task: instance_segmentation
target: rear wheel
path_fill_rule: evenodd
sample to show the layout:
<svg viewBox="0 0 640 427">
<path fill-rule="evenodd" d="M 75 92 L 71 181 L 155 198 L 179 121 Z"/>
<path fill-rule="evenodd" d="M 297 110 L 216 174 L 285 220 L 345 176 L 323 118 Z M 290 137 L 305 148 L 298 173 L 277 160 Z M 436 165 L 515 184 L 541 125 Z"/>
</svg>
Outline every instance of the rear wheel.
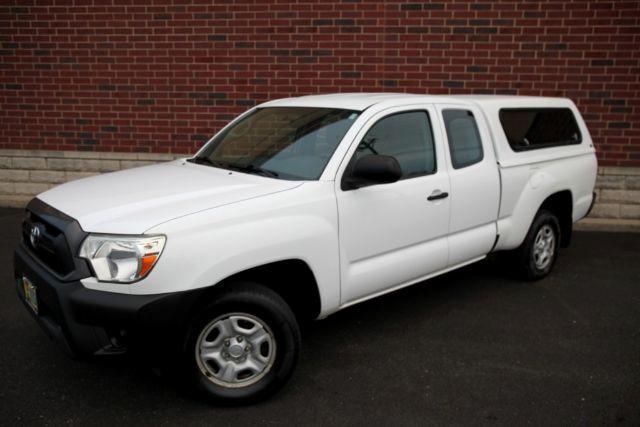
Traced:
<svg viewBox="0 0 640 427">
<path fill-rule="evenodd" d="M 300 330 L 291 309 L 280 296 L 268 288 L 255 283 L 238 283 L 229 285 L 227 290 L 217 296 L 194 320 L 188 337 L 184 355 L 184 362 L 195 388 L 216 403 L 248 403 L 268 397 L 282 387 L 291 375 L 297 361 L 300 345 Z"/>
<path fill-rule="evenodd" d="M 519 268 L 523 277 L 528 280 L 537 280 L 541 279 L 549 274 L 556 260 L 559 246 L 560 236 L 560 229 L 559 222 L 555 215 L 545 210 L 540 210 L 536 216 L 522 245 L 516 250 L 515 254 L 517 258 Z"/>
</svg>

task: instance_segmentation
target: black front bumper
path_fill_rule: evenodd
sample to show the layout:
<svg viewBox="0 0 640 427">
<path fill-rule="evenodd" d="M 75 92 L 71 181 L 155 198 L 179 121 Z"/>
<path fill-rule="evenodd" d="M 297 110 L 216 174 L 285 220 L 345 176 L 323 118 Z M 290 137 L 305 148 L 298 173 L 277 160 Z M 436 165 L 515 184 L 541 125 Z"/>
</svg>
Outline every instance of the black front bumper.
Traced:
<svg viewBox="0 0 640 427">
<path fill-rule="evenodd" d="M 179 341 L 188 320 L 188 312 L 202 291 L 197 291 L 151 295 L 132 295 L 92 290 L 84 287 L 79 280 L 69 281 L 62 281 L 34 257 L 23 242 L 16 249 L 14 256 L 14 273 L 18 294 L 30 313 L 50 337 L 69 355 L 79 357 L 93 355 L 121 353 L 135 343 L 145 347 L 145 343 L 162 343 L 165 352 L 170 338 Z M 22 277 L 27 278 L 36 288 L 38 304 L 38 314 L 27 304 L 22 287 Z"/>
</svg>

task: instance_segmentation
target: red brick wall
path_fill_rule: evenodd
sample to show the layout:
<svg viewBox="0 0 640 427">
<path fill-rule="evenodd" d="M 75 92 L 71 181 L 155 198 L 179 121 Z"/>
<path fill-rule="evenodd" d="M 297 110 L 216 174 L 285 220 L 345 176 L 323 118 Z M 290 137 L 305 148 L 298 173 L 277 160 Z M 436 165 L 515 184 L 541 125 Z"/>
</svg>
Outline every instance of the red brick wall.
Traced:
<svg viewBox="0 0 640 427">
<path fill-rule="evenodd" d="M 584 114 L 596 142 L 602 164 L 640 166 L 640 1 L 442 1 L 432 2 L 316 1 L 165 1 L 147 2 L 134 0 L 77 0 L 74 5 L 50 0 L 22 0 L 0 5 L 0 148 L 174 152 L 191 152 L 230 118 L 258 102 L 281 97 L 341 91 L 391 91 L 440 94 L 455 93 L 487 93 L 564 96 L 574 99 Z"/>
</svg>

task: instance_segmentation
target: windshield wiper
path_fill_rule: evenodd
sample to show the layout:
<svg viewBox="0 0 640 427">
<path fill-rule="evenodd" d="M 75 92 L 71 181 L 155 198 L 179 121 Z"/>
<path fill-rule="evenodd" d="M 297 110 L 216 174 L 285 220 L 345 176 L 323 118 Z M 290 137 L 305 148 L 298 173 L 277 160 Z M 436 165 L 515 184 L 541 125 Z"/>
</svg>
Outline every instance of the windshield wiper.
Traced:
<svg viewBox="0 0 640 427">
<path fill-rule="evenodd" d="M 187 159 L 187 161 L 198 164 L 206 165 L 223 169 L 232 170 L 230 169 L 237 170 L 241 170 L 237 166 L 231 163 L 222 161 L 213 160 L 208 157 L 201 156 Z"/>
<path fill-rule="evenodd" d="M 198 156 L 191 158 L 187 159 L 188 162 L 190 162 L 198 164 L 204 164 L 212 166 L 219 166 L 219 163 L 213 161 L 209 158 L 204 156 Z"/>
<path fill-rule="evenodd" d="M 197 156 L 186 160 L 197 164 L 202 164 L 206 165 L 230 170 L 234 170 L 247 173 L 251 173 L 269 177 L 277 178 L 280 175 L 276 172 L 256 166 L 252 164 L 242 165 L 226 162 L 213 160 L 208 157 L 202 156 Z"/>
<path fill-rule="evenodd" d="M 252 164 L 242 165 L 233 164 L 229 164 L 228 167 L 243 172 L 256 174 L 269 177 L 276 178 L 280 175 L 277 172 L 260 167 Z"/>
</svg>

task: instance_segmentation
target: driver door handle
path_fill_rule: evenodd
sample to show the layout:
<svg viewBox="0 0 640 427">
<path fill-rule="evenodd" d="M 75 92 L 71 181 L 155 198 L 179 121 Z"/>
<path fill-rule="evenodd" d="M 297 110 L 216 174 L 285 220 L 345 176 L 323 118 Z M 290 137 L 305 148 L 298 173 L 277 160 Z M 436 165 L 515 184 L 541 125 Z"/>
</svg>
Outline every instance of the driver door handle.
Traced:
<svg viewBox="0 0 640 427">
<path fill-rule="evenodd" d="M 446 192 L 442 192 L 441 190 L 434 190 L 431 195 L 427 197 L 427 200 L 430 201 L 438 200 L 446 198 L 450 195 Z"/>
</svg>

